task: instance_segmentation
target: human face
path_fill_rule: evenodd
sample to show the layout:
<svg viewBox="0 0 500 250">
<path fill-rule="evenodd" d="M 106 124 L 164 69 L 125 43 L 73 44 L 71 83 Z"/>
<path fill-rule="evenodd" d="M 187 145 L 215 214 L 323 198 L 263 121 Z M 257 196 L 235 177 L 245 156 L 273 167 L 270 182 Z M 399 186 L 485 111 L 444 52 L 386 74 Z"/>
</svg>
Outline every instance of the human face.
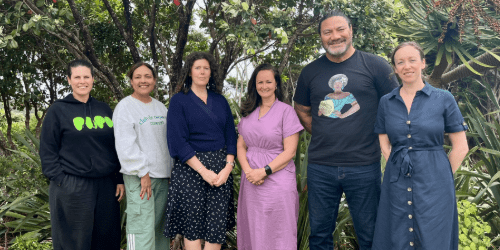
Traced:
<svg viewBox="0 0 500 250">
<path fill-rule="evenodd" d="M 425 67 L 425 59 L 422 59 L 418 50 L 412 46 L 405 46 L 396 51 L 394 57 L 394 61 L 395 65 L 394 68 L 395 72 L 401 79 L 405 83 L 416 83 L 423 82 L 422 77 L 422 71 Z"/>
<path fill-rule="evenodd" d="M 194 62 L 192 67 L 191 69 L 191 73 L 192 83 L 193 87 L 206 87 L 209 81 L 211 73 L 210 65 L 208 61 L 205 59 L 199 59 Z"/>
<path fill-rule="evenodd" d="M 334 91 L 337 92 L 342 92 L 343 83 L 341 81 L 337 81 L 335 82 L 334 83 Z"/>
<path fill-rule="evenodd" d="M 346 59 L 345 56 L 349 55 L 351 54 L 347 52 L 352 52 L 355 50 L 352 46 L 352 29 L 345 18 L 340 16 L 334 16 L 324 20 L 321 24 L 321 29 L 320 36 L 322 44 L 327 53 L 327 57 L 332 61 Z"/>
<path fill-rule="evenodd" d="M 269 99 L 267 98 L 275 99 L 275 91 L 277 87 L 277 85 L 273 71 L 269 70 L 262 70 L 260 71 L 259 71 L 256 77 L 256 86 L 258 94 L 260 95 L 262 99 Z"/>
<path fill-rule="evenodd" d="M 141 96 L 141 97 L 148 96 L 153 90 L 155 86 L 156 82 L 153 73 L 147 66 L 143 65 L 139 67 L 133 72 L 132 78 L 130 81 L 132 86 L 134 90 L 134 95 Z"/>
<path fill-rule="evenodd" d="M 83 66 L 71 67 L 71 77 L 68 77 L 67 79 L 73 91 L 73 96 L 78 100 L 84 102 L 88 100 L 91 89 L 92 90 L 94 78 L 92 76 L 91 71 L 88 67 Z"/>
</svg>

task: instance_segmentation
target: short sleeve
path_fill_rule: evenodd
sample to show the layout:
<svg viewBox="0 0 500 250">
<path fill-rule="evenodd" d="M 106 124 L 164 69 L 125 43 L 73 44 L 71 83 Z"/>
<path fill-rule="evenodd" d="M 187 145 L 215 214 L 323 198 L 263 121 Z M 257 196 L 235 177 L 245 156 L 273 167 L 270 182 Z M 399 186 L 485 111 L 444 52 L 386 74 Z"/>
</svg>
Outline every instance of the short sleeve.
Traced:
<svg viewBox="0 0 500 250">
<path fill-rule="evenodd" d="M 371 61 L 374 77 L 374 82 L 379 98 L 387 94 L 400 85 L 389 63 L 384 59 L 378 56 L 375 56 L 376 59 Z"/>
<path fill-rule="evenodd" d="M 241 117 L 241 119 L 236 127 L 237 127 L 237 133 L 238 135 L 242 135 L 242 131 L 245 118 L 246 117 Z"/>
<path fill-rule="evenodd" d="M 447 93 L 444 103 L 445 103 L 444 119 L 445 121 L 445 132 L 447 133 L 451 133 L 463 131 L 466 131 L 468 128 L 467 124 L 466 124 L 457 104 L 452 94 L 448 92 Z"/>
<path fill-rule="evenodd" d="M 295 111 L 290 105 L 284 104 L 286 107 L 283 113 L 283 138 L 286 138 L 294 134 L 303 130 L 304 129 L 300 122 L 298 117 Z"/>
<path fill-rule="evenodd" d="M 374 133 L 379 134 L 387 134 L 385 127 L 385 107 L 387 99 L 386 98 L 382 98 L 379 103 L 378 109 L 377 113 L 375 126 Z"/>
<path fill-rule="evenodd" d="M 298 80 L 296 89 L 295 94 L 293 100 L 297 103 L 304 106 L 311 106 L 310 95 L 309 87 L 308 86 L 308 82 L 306 82 L 305 77 L 304 69 L 301 73 Z"/>
<path fill-rule="evenodd" d="M 355 97 L 351 94 L 350 94 L 345 98 L 347 98 L 346 101 L 346 103 L 351 103 L 355 101 L 357 101 Z"/>
</svg>

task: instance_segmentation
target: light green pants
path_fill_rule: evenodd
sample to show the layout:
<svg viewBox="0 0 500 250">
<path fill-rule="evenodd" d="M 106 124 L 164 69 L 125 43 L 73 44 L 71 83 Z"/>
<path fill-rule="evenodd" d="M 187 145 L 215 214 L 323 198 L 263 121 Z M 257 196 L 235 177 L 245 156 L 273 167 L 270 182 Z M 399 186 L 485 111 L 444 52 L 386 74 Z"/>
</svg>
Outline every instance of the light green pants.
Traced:
<svg viewBox="0 0 500 250">
<path fill-rule="evenodd" d="M 165 217 L 164 215 L 167 201 L 168 189 L 168 179 L 164 178 L 151 178 L 151 182 L 152 194 L 151 198 L 147 201 L 147 193 L 142 200 L 140 196 L 141 185 L 140 178 L 136 176 L 128 175 L 123 175 L 126 193 L 127 206 L 125 211 L 127 215 L 126 227 L 127 235 L 127 244 L 128 250 L 160 250 L 170 249 L 170 240 L 163 235 Z"/>
</svg>

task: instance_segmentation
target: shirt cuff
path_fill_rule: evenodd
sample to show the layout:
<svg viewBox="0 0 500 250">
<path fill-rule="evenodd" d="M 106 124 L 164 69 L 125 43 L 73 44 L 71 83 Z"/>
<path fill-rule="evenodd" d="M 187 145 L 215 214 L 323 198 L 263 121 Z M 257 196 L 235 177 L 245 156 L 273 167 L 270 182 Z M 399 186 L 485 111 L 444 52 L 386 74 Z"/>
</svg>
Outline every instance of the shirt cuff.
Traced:
<svg viewBox="0 0 500 250">
<path fill-rule="evenodd" d="M 464 131 L 468 130 L 468 125 L 464 122 L 460 123 L 462 124 L 458 124 L 450 126 L 446 126 L 445 128 L 445 132 L 448 133 L 453 133 L 457 132 Z"/>
<path fill-rule="evenodd" d="M 376 127 L 375 126 L 374 133 L 379 134 L 387 134 L 386 130 L 382 128 Z"/>
</svg>

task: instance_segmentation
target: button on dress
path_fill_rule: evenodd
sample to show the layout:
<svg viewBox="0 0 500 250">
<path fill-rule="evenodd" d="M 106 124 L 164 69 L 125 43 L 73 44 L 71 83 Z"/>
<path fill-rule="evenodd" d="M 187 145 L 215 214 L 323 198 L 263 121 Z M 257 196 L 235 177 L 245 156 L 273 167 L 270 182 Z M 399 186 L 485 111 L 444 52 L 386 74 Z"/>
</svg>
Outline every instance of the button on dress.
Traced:
<svg viewBox="0 0 500 250">
<path fill-rule="evenodd" d="M 299 204 L 294 163 L 291 159 L 286 167 L 268 176 L 262 185 L 256 186 L 248 181 L 244 172 L 242 172 L 237 213 L 237 240 L 238 250 L 290 250 L 297 249 L 297 227 Z M 242 119 L 238 126 L 238 131 L 243 138 L 248 148 L 246 156 L 251 168 L 256 169 L 263 168 L 284 151 L 283 139 L 303 130 L 302 126 L 293 108 L 289 105 L 276 100 L 268 112 L 259 119 L 259 107 L 250 114 Z"/>
<path fill-rule="evenodd" d="M 454 97 L 447 91 L 435 88 L 426 83 L 424 88 L 416 93 L 409 114 L 402 98 L 399 93 L 400 87 L 383 97 L 380 102 L 375 127 L 375 133 L 388 135 L 392 147 L 390 156 L 385 169 L 372 249 L 383 250 L 425 249 L 454 250 L 458 249 L 458 217 L 453 176 L 450 163 L 446 153 L 443 148 L 444 133 L 451 133 L 463 131 L 467 128 Z"/>
</svg>

